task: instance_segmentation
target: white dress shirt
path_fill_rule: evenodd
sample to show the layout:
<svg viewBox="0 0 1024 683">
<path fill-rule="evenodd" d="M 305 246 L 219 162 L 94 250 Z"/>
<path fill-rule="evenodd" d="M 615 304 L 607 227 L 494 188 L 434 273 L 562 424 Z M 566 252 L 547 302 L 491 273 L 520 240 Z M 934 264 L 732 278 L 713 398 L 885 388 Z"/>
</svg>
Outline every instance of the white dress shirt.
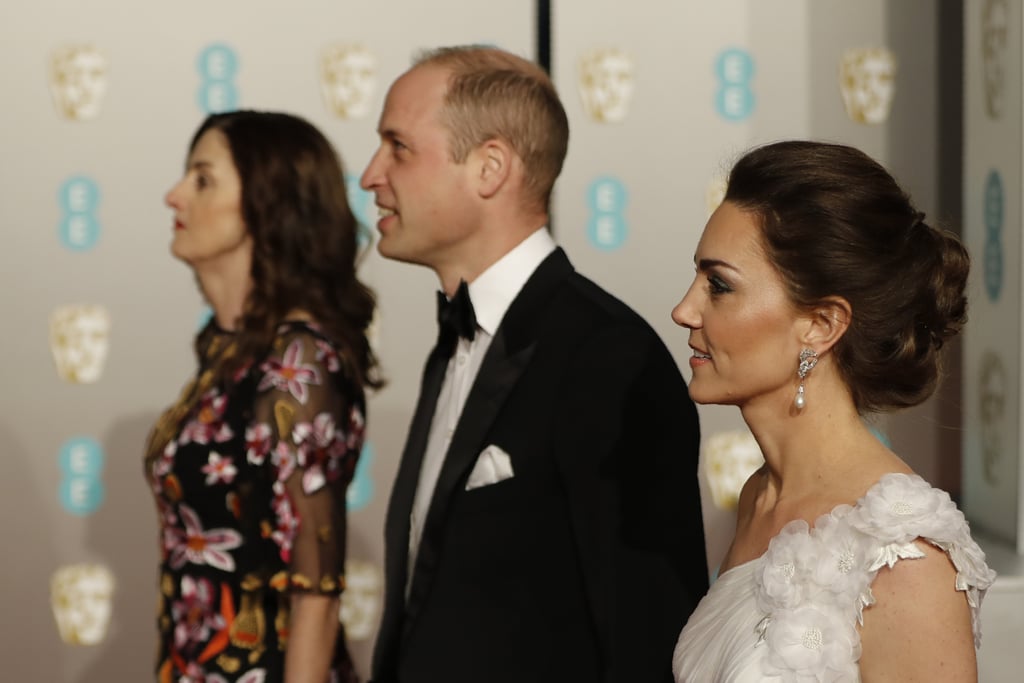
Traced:
<svg viewBox="0 0 1024 683">
<path fill-rule="evenodd" d="M 423 528 L 443 463 L 466 400 L 497 328 L 512 302 L 539 265 L 557 247 L 547 230 L 543 226 L 506 254 L 468 285 L 477 323 L 476 333 L 472 342 L 460 337 L 452 359 L 448 364 L 431 424 L 411 513 L 406 596 L 410 587 Z"/>
</svg>

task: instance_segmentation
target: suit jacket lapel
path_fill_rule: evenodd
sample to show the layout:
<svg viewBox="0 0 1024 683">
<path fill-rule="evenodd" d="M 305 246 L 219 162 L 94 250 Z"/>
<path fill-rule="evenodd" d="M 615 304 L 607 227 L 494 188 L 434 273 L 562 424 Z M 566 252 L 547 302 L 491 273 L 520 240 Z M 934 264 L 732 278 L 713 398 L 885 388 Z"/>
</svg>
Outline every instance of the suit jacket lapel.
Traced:
<svg viewBox="0 0 1024 683">
<path fill-rule="evenodd" d="M 448 506 L 484 446 L 484 441 L 507 396 L 527 367 L 536 345 L 539 328 L 538 321 L 555 288 L 573 270 L 562 249 L 556 249 L 538 267 L 509 308 L 494 337 L 468 396 L 443 464 L 432 498 L 419 547 L 409 598 L 406 606 L 407 626 L 411 624 L 429 588 L 438 557 Z"/>
</svg>

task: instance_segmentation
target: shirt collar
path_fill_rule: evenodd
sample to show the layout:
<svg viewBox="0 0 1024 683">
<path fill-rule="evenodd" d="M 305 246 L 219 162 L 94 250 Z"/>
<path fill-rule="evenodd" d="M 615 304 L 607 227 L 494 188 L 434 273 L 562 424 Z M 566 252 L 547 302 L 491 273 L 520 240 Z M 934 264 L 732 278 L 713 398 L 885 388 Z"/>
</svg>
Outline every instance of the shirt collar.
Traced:
<svg viewBox="0 0 1024 683">
<path fill-rule="evenodd" d="M 485 332 L 492 337 L 512 302 L 536 269 L 557 246 L 546 227 L 541 227 L 502 257 L 469 284 L 469 291 L 478 326 Z"/>
</svg>

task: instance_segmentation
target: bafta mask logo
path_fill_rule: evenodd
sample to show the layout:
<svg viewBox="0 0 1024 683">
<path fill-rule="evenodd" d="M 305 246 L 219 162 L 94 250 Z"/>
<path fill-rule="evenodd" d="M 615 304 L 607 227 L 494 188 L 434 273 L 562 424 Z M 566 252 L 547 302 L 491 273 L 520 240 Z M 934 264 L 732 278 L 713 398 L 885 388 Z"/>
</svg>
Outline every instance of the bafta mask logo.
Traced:
<svg viewBox="0 0 1024 683">
<path fill-rule="evenodd" d="M 340 118 L 348 120 L 362 118 L 370 112 L 371 98 L 376 88 L 376 61 L 373 55 L 362 45 L 332 45 L 322 52 L 320 62 L 321 90 L 327 108 Z"/>
<path fill-rule="evenodd" d="M 341 597 L 339 612 L 339 617 L 345 629 L 346 637 L 352 641 L 364 640 L 372 636 L 377 623 L 381 605 L 382 587 L 382 577 L 377 567 L 368 562 L 357 560 L 347 560 L 346 565 L 346 586 Z"/>
<path fill-rule="evenodd" d="M 993 487 L 998 483 L 997 466 L 1002 453 L 1002 431 L 1006 407 L 1007 377 L 1005 369 L 1000 357 L 991 351 L 987 351 L 981 356 L 979 380 L 979 396 L 981 428 L 983 479 Z"/>
<path fill-rule="evenodd" d="M 848 116 L 855 122 L 867 124 L 880 124 L 887 120 L 890 112 L 895 90 L 896 60 L 892 52 L 885 48 L 860 48 L 846 51 L 842 57 L 840 69 L 840 86 L 842 97 Z"/>
<path fill-rule="evenodd" d="M 96 305 L 79 305 L 56 308 L 50 315 L 50 345 L 59 376 L 67 382 L 78 384 L 94 383 L 99 379 L 103 371 L 108 351 L 110 328 L 110 315 L 104 307 Z"/>
<path fill-rule="evenodd" d="M 589 117 L 596 122 L 607 123 L 621 122 L 627 115 L 634 87 L 634 68 L 632 58 L 616 48 L 605 48 L 594 50 L 584 54 L 579 61 L 579 90 L 584 108 Z"/>
<path fill-rule="evenodd" d="M 50 87 L 55 106 L 59 114 L 67 120 L 84 121 L 94 119 L 99 114 L 107 87 L 108 64 L 104 55 L 92 45 L 71 45 L 58 48 L 52 53 L 50 64 Z"/>
<path fill-rule="evenodd" d="M 723 177 L 716 177 L 711 180 L 706 189 L 705 194 L 705 199 L 706 209 L 709 216 L 720 206 L 727 192 L 727 179 Z"/>
<path fill-rule="evenodd" d="M 982 61 L 984 73 L 983 81 L 986 112 L 990 118 L 996 120 L 1002 117 L 1005 92 L 1005 79 L 1007 55 L 1008 18 L 1009 10 L 1007 0 L 984 0 L 981 25 L 982 35 Z"/>
<path fill-rule="evenodd" d="M 97 645 L 106 638 L 112 611 L 112 600 L 115 584 L 114 577 L 108 569 L 100 565 L 88 564 L 77 564 L 60 568 L 52 575 L 50 584 L 51 606 L 61 638 L 65 643 L 73 645 Z"/>
<path fill-rule="evenodd" d="M 749 432 L 729 431 L 713 434 L 707 441 L 704 451 L 704 468 L 714 503 L 718 508 L 729 511 L 736 509 L 740 493 L 745 482 L 755 470 L 763 464 L 763 457 L 755 440 Z"/>
</svg>

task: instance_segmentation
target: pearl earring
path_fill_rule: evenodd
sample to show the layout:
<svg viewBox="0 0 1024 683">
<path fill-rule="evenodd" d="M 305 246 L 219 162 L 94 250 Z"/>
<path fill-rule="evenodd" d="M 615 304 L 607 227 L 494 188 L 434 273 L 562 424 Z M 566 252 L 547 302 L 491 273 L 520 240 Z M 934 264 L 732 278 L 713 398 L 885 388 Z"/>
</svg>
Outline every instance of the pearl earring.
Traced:
<svg viewBox="0 0 1024 683">
<path fill-rule="evenodd" d="M 800 382 L 796 396 L 794 400 L 794 404 L 797 410 L 802 410 L 806 404 L 804 380 L 810 372 L 815 366 L 818 360 L 818 354 L 813 350 L 809 348 L 805 348 L 800 352 L 799 357 L 798 374 Z"/>
</svg>

